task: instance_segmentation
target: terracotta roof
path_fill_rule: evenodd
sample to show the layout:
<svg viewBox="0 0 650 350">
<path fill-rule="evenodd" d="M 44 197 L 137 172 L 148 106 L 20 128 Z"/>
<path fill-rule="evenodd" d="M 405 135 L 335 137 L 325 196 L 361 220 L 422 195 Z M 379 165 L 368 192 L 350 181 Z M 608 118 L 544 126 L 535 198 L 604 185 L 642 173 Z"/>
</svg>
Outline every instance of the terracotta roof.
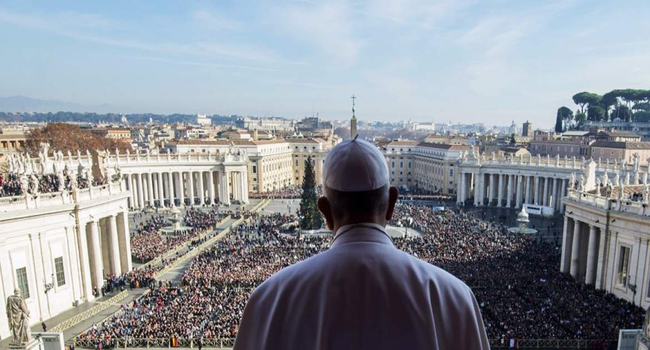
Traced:
<svg viewBox="0 0 650 350">
<path fill-rule="evenodd" d="M 311 143 L 318 144 L 319 142 L 314 139 L 308 138 L 288 138 L 283 140 L 287 142 L 288 143 Z"/>
<path fill-rule="evenodd" d="M 405 140 L 396 140 L 391 142 L 386 146 L 414 146 L 418 144 L 418 142 L 417 141 Z"/>
<path fill-rule="evenodd" d="M 633 142 L 611 141 L 597 141 L 590 146 L 593 147 L 610 148 L 623 149 L 650 149 L 650 142 Z"/>
<path fill-rule="evenodd" d="M 442 149 L 449 150 L 466 150 L 470 148 L 466 145 L 452 145 L 446 144 L 432 143 L 422 142 L 418 144 L 418 146 L 430 148 Z"/>
<path fill-rule="evenodd" d="M 180 140 L 173 142 L 169 142 L 170 145 L 229 145 L 230 143 L 229 141 L 225 140 Z"/>
<path fill-rule="evenodd" d="M 599 134 L 603 134 L 608 136 L 611 137 L 633 137 L 637 138 L 641 137 L 641 136 L 635 133 L 626 131 L 600 131 Z"/>
</svg>

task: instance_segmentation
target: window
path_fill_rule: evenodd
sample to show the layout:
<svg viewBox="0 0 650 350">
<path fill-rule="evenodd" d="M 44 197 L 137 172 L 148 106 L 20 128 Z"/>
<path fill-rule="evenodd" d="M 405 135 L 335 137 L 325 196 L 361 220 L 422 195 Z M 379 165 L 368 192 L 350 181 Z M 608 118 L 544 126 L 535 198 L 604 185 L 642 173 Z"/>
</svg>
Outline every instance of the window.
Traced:
<svg viewBox="0 0 650 350">
<path fill-rule="evenodd" d="M 65 280 L 65 275 L 64 270 L 63 259 L 62 257 L 58 257 L 54 259 L 55 264 L 55 268 L 57 285 L 59 287 L 65 285 L 66 281 Z"/>
<path fill-rule="evenodd" d="M 254 165 L 252 168 L 252 173 L 255 174 L 257 173 L 257 166 Z"/>
<path fill-rule="evenodd" d="M 16 274 L 18 286 L 21 291 L 22 297 L 26 299 L 28 299 L 30 296 L 28 281 L 27 276 L 26 267 L 24 267 L 16 269 Z"/>
<path fill-rule="evenodd" d="M 392 168 L 395 168 L 395 162 L 393 161 L 391 165 Z"/>
<path fill-rule="evenodd" d="M 619 256 L 618 267 L 617 282 L 619 286 L 627 287 L 628 280 L 629 274 L 629 267 L 630 249 L 629 247 L 622 246 L 620 247 Z"/>
</svg>

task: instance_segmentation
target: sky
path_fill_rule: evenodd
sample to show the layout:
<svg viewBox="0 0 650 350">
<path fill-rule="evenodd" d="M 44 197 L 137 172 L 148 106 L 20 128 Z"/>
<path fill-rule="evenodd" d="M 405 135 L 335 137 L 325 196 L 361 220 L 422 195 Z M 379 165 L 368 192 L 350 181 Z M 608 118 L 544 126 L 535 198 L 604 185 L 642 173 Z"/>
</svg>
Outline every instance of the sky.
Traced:
<svg viewBox="0 0 650 350">
<path fill-rule="evenodd" d="M 91 106 L 107 104 L 122 112 L 231 114 L 299 118 L 317 113 L 325 119 L 347 119 L 351 113 L 351 95 L 356 95 L 357 117 L 362 120 L 398 121 L 403 120 L 502 125 L 529 120 L 537 127 L 552 127 L 557 108 L 564 105 L 576 110 L 570 96 L 581 91 L 603 93 L 618 88 L 650 88 L 650 1 L 548 0 L 460 0 L 426 1 L 414 0 L 286 1 L 280 0 L 240 1 L 219 0 L 207 1 L 1 1 L 0 6 L 0 96 L 21 95 L 39 99 L 63 101 Z"/>
</svg>

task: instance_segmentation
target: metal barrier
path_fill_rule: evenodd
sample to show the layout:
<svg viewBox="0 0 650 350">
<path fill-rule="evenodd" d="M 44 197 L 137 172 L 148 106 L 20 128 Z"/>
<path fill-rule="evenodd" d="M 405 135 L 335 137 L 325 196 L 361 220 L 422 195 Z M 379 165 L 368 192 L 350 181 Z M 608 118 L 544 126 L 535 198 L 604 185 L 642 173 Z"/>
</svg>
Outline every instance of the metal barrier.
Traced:
<svg viewBox="0 0 650 350">
<path fill-rule="evenodd" d="M 591 339 L 587 340 L 573 339 L 516 339 L 516 348 L 521 349 L 590 349 L 604 347 L 609 348 L 609 346 L 617 344 L 617 340 L 597 340 Z M 177 346 L 172 346 L 172 338 L 118 338 L 113 340 L 116 348 L 169 348 L 178 347 L 193 348 L 197 347 L 196 343 L 196 339 L 177 338 Z M 203 347 L 220 348 L 234 348 L 235 338 L 203 338 L 202 343 Z M 75 338 L 74 343 L 75 347 L 95 349 L 96 342 L 88 339 L 79 339 Z M 490 339 L 490 345 L 492 349 L 510 348 L 509 340 L 494 339 Z"/>
<path fill-rule="evenodd" d="M 187 348 L 197 348 L 196 339 L 180 338 L 176 338 L 177 344 L 178 345 L 172 346 L 172 338 L 129 338 L 117 338 L 112 340 L 110 344 L 105 344 L 104 347 L 127 348 L 172 348 L 176 347 Z M 215 339 L 211 338 L 203 338 L 202 343 L 203 347 L 217 348 L 221 349 L 234 347 L 235 338 L 219 338 Z M 96 346 L 96 341 L 88 339 L 75 339 L 74 342 L 75 347 L 94 349 Z"/>
<path fill-rule="evenodd" d="M 129 292 L 126 290 L 119 293 L 105 301 L 57 325 L 49 330 L 51 332 L 61 332 L 85 320 L 106 309 L 115 303 L 127 297 Z"/>
<path fill-rule="evenodd" d="M 617 345 L 617 340 L 575 339 L 513 339 L 516 344 L 516 348 L 521 349 L 578 349 L 609 348 L 613 345 Z M 506 349 L 511 348 L 509 343 L 511 339 L 489 339 L 491 349 Z"/>
</svg>

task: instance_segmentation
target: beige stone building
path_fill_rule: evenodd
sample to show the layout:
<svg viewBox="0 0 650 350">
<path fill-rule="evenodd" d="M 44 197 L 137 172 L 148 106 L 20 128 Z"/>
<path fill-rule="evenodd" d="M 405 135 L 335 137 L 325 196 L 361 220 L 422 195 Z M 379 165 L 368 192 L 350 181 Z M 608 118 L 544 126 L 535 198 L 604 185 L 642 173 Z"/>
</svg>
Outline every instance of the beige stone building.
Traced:
<svg viewBox="0 0 650 350">
<path fill-rule="evenodd" d="M 249 160 L 248 171 L 248 177 L 249 191 L 262 193 L 281 189 L 301 184 L 304 174 L 304 161 L 311 156 L 314 162 L 317 184 L 321 184 L 322 165 L 325 157 L 331 148 L 341 140 L 335 137 L 328 140 L 313 138 L 298 138 L 259 140 L 238 138 L 229 140 L 224 139 L 207 141 L 201 140 L 183 140 L 169 143 L 165 146 L 171 153 L 186 154 L 211 154 L 232 152 L 236 153 L 245 152 Z"/>
<path fill-rule="evenodd" d="M 26 146 L 27 141 L 26 134 L 22 131 L 0 131 L 0 161 L 5 159 L 9 155 L 14 153 L 21 152 Z"/>
<path fill-rule="evenodd" d="M 289 144 L 293 154 L 292 156 L 293 162 L 293 180 L 295 185 L 299 185 L 302 184 L 305 171 L 305 161 L 311 157 L 314 167 L 316 184 L 318 185 L 322 184 L 322 168 L 327 152 L 339 142 L 334 140 L 330 141 L 318 138 L 289 138 L 284 140 Z"/>
<path fill-rule="evenodd" d="M 560 270 L 574 277 L 578 282 L 588 284 L 645 308 L 650 306 L 650 217 L 650 204 L 648 195 L 649 185 L 634 185 L 614 186 L 610 194 L 608 189 L 585 191 L 571 188 L 563 201 L 566 207 L 564 222 L 561 261 Z M 649 175 L 643 174 L 644 179 Z"/>
<path fill-rule="evenodd" d="M 383 150 L 388 164 L 391 184 L 399 187 L 402 186 L 434 193 L 449 194 L 454 194 L 458 175 L 456 171 L 456 163 L 462 151 L 468 151 L 468 145 L 436 143 L 409 141 L 393 141 L 385 146 Z"/>
<path fill-rule="evenodd" d="M 624 159 L 628 163 L 632 163 L 634 160 L 634 154 L 638 154 L 639 158 L 639 164 L 642 166 L 647 166 L 650 155 L 650 142 L 635 142 L 613 141 L 597 141 L 591 145 L 591 155 L 593 159 L 612 162 L 616 160 Z"/>
</svg>

